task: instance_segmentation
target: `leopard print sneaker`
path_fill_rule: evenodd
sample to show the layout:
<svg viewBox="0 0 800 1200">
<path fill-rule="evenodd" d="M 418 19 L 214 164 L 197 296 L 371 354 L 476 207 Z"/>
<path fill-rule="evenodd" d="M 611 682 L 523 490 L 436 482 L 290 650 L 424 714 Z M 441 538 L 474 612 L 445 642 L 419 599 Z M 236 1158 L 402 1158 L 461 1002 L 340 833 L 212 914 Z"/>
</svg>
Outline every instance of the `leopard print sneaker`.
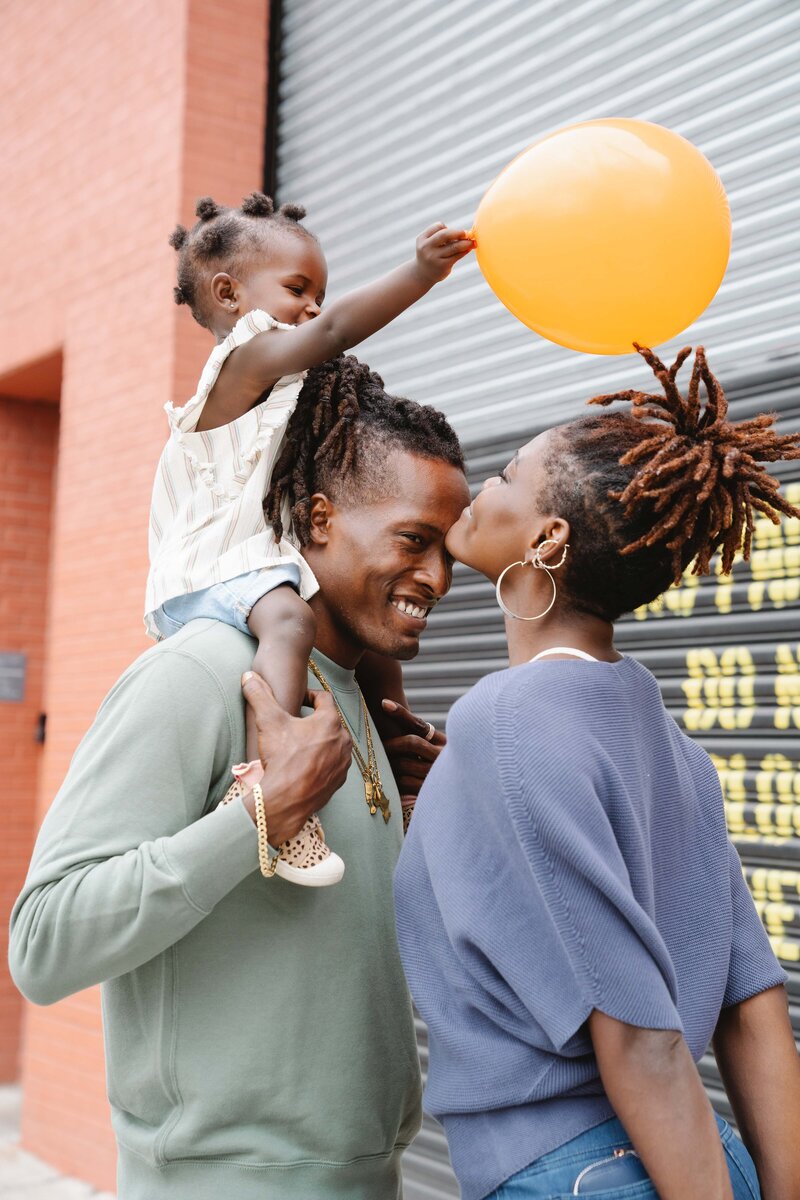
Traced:
<svg viewBox="0 0 800 1200">
<path fill-rule="evenodd" d="M 297 835 L 278 846 L 277 874 L 288 881 L 304 886 L 317 887 L 332 885 L 340 881 L 344 873 L 345 867 L 344 861 L 327 846 L 322 826 L 317 815 L 312 813 Z M 226 804 L 244 795 L 263 775 L 263 766 L 258 760 L 248 763 L 238 764 L 231 769 L 235 780 L 220 803 Z"/>
<path fill-rule="evenodd" d="M 401 805 L 402 815 L 403 834 L 407 834 L 409 828 L 415 805 L 415 797 L 408 800 L 402 800 Z"/>
</svg>

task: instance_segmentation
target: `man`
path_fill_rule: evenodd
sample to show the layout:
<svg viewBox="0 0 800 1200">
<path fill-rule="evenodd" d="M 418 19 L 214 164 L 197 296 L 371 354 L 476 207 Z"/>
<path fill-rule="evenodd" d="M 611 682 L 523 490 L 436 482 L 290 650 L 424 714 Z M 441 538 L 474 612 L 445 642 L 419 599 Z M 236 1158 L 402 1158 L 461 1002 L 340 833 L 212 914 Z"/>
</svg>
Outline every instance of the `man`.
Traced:
<svg viewBox="0 0 800 1200">
<path fill-rule="evenodd" d="M 111 688 L 41 828 L 27 882 L 12 914 L 10 961 L 15 982 L 30 1000 L 43 1005 L 102 981 L 108 1087 L 119 1150 L 119 1200 L 389 1200 L 400 1195 L 400 1156 L 420 1126 L 420 1088 L 411 1007 L 396 948 L 390 878 L 402 839 L 399 796 L 383 748 L 373 733 L 373 754 L 391 813 L 371 812 L 361 768 L 331 697 L 316 695 L 311 715 L 296 720 L 281 711 L 257 675 L 242 685 L 258 721 L 268 842 L 278 846 L 326 802 L 325 831 L 347 862 L 343 880 L 332 888 L 303 888 L 260 874 L 254 795 L 220 806 L 245 741 L 241 681 L 253 657 L 253 640 L 220 622 L 196 621 L 141 656 Z M 427 613 L 451 584 L 443 536 L 469 500 L 458 441 L 439 413 L 374 393 L 348 428 L 356 447 L 345 468 L 316 458 L 303 503 L 303 551 L 319 582 L 315 661 L 366 762 L 371 749 L 353 670 L 366 649 L 404 660 L 415 656 Z M 413 792 L 437 748 L 408 733 L 395 741 L 402 789 Z"/>
</svg>

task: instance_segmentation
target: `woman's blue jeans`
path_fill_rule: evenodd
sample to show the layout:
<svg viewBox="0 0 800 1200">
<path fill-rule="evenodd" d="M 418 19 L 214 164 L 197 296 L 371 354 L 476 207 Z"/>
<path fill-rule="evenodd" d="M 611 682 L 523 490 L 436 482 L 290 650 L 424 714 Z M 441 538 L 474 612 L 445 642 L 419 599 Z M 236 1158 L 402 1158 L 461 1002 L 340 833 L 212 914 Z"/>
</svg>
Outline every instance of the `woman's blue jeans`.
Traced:
<svg viewBox="0 0 800 1200">
<path fill-rule="evenodd" d="M 573 1190 L 578 1175 L 590 1164 L 612 1156 L 614 1149 L 631 1149 L 631 1143 L 619 1121 L 612 1118 L 550 1152 L 510 1178 L 484 1200 L 566 1200 L 575 1194 Z M 756 1172 L 752 1159 L 742 1142 L 722 1118 L 716 1117 L 731 1179 L 734 1200 L 760 1200 L 760 1191 Z M 657 1192 L 648 1179 L 615 1188 L 587 1194 L 595 1200 L 658 1200 Z"/>
</svg>

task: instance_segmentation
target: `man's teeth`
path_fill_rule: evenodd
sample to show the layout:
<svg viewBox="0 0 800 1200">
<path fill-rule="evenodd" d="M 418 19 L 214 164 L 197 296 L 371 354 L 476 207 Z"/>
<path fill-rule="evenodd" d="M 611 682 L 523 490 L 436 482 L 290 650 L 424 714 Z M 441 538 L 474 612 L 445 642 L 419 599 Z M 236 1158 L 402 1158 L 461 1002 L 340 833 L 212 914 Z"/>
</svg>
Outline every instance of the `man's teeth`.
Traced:
<svg viewBox="0 0 800 1200">
<path fill-rule="evenodd" d="M 401 599 L 392 599 L 392 604 L 400 611 L 405 614 L 413 616 L 417 618 L 423 618 L 427 615 L 428 609 L 415 605 L 408 601 Z"/>
</svg>

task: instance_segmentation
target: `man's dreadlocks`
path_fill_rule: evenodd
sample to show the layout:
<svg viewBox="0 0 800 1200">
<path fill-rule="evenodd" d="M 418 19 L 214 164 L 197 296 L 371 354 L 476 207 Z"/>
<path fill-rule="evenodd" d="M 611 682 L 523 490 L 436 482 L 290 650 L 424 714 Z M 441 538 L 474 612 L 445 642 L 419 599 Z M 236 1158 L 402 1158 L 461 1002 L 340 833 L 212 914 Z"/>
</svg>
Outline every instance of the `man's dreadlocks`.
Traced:
<svg viewBox="0 0 800 1200">
<path fill-rule="evenodd" d="M 381 377 L 351 355 L 337 357 L 309 371 L 287 428 L 285 444 L 273 471 L 271 487 L 264 504 L 266 519 L 273 527 L 277 539 L 281 539 L 289 513 L 298 542 L 304 546 L 310 539 L 310 497 L 321 491 L 337 502 L 356 495 L 361 499 L 382 496 L 386 491 L 387 453 L 396 448 L 430 459 L 441 460 L 464 470 L 464 460 L 457 436 L 442 413 L 432 407 L 386 394 Z"/>
</svg>

